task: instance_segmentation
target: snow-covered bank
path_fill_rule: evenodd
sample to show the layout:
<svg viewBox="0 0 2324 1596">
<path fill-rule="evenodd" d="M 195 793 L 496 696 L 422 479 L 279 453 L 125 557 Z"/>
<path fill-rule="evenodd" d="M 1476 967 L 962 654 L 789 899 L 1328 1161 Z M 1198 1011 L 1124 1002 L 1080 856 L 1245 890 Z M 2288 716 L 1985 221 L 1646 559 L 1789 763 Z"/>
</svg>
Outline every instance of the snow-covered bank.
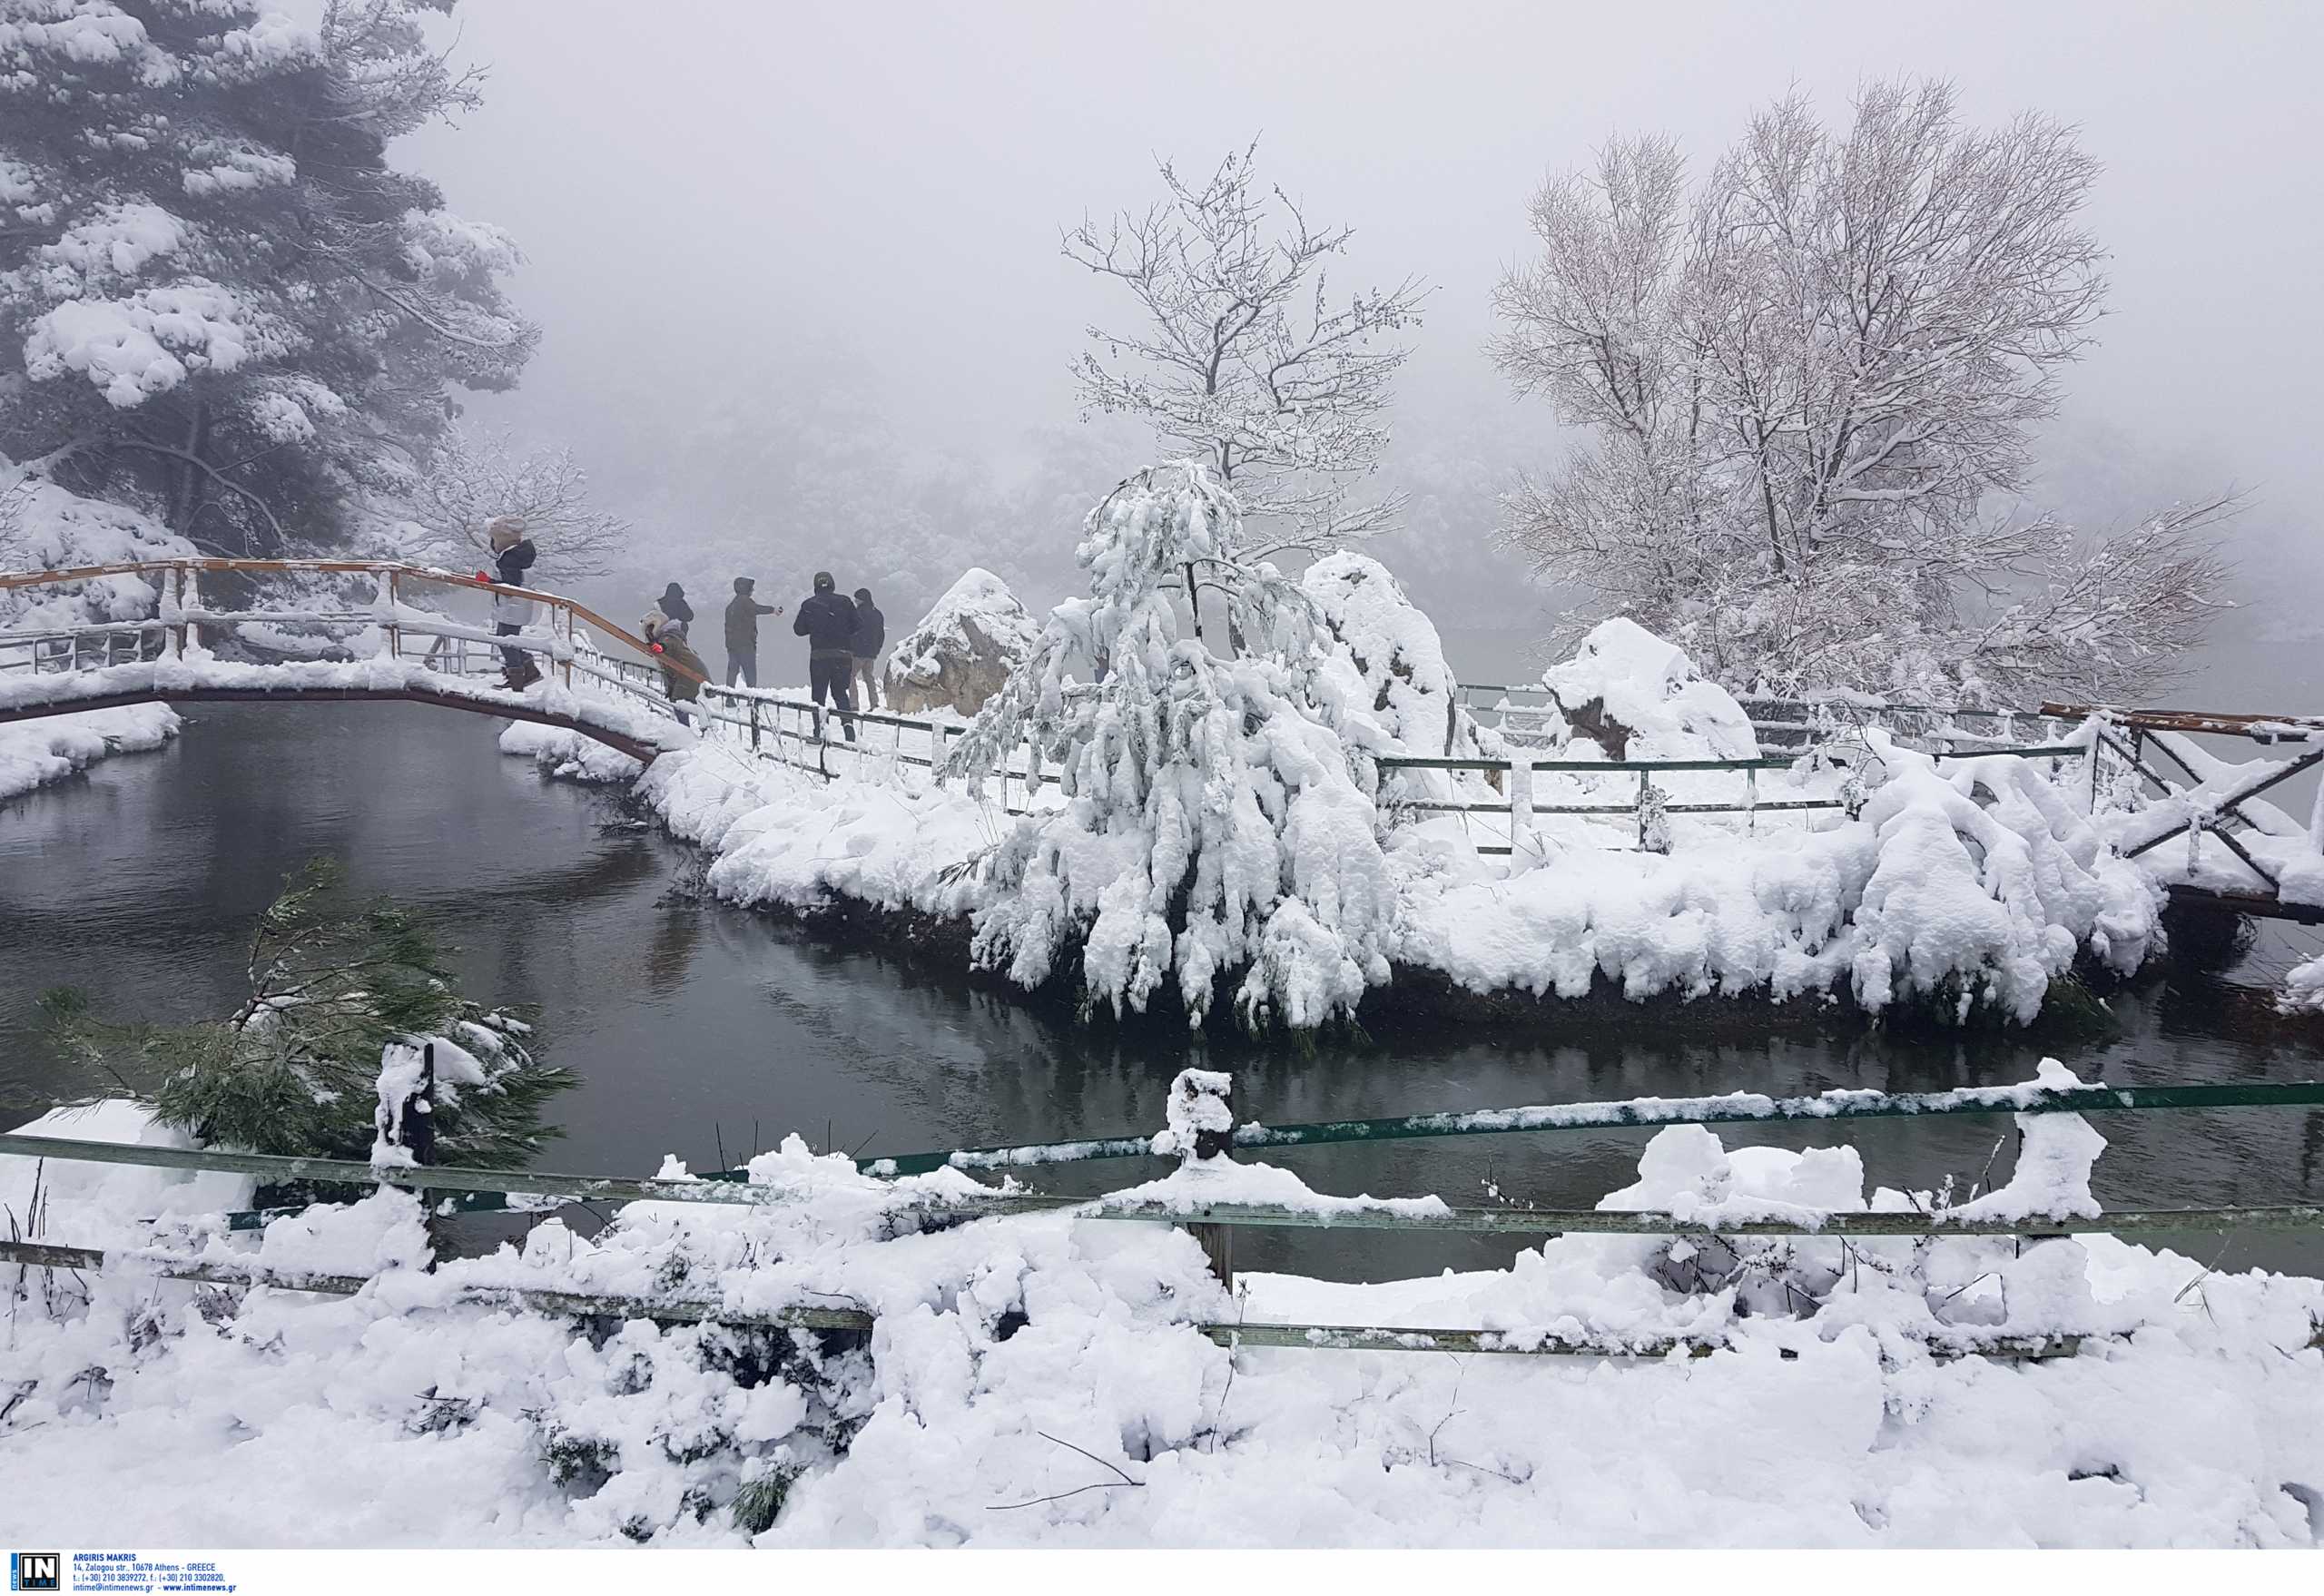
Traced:
<svg viewBox="0 0 2324 1596">
<path fill-rule="evenodd" d="M 1465 993 L 1572 1000 L 1608 990 L 1630 998 L 1838 999 L 1874 1014 L 1909 1001 L 1959 1019 L 1980 1009 L 2022 1021 L 2035 1018 L 2052 984 L 2083 959 L 2119 972 L 2136 969 L 2155 941 L 2159 896 L 2136 867 L 2112 857 L 2064 794 L 2017 759 L 1935 762 L 1893 747 L 1886 754 L 1892 774 L 1855 817 L 1699 839 L 1662 855 L 1571 842 L 1514 862 L 1477 854 L 1442 822 L 1398 833 L 1385 854 L 1394 891 L 1386 946 L 1393 973 L 1369 998 L 1392 1002 L 1396 979 L 1432 972 Z M 975 867 L 1020 822 L 966 794 L 924 783 L 823 779 L 708 745 L 662 755 L 637 788 L 672 833 L 709 852 L 708 887 L 727 901 L 808 917 L 863 912 L 959 922 L 967 933 L 988 910 Z M 616 779 L 628 773 L 559 736 L 518 732 L 510 752 L 534 752 L 548 768 Z"/>
<path fill-rule="evenodd" d="M 118 754 L 152 751 L 164 746 L 182 728 L 179 715 L 164 704 L 139 704 L 0 725 L 0 803 L 76 773 L 100 760 Z"/>
<path fill-rule="evenodd" d="M 958 1172 L 881 1184 L 792 1138 L 751 1168 L 783 1202 L 748 1209 L 635 1203 L 595 1239 L 546 1221 L 517 1248 L 424 1271 L 419 1205 L 398 1193 L 275 1221 L 255 1251 L 270 1266 L 380 1276 L 355 1298 L 185 1286 L 113 1266 L 79 1279 L 33 1272 L 0 1355 L 0 1500 L 64 1541 L 227 1544 L 690 1544 L 1461 1545 L 2313 1545 L 2324 1540 L 2324 1284 L 2256 1272 L 2235 1276 L 2102 1236 L 2030 1243 L 1563 1237 L 1518 1254 L 1511 1268 L 1360 1286 L 1260 1275 L 1230 1300 L 1184 1232 L 1051 1213 L 920 1231 L 911 1200 L 970 1188 Z M 1670 1128 L 1645 1145 L 1639 1180 L 1600 1206 L 1731 1215 L 1942 1207 L 1942 1196 L 1873 1190 L 1852 1148 L 1728 1150 L 1701 1128 Z M 1726 1348 L 1703 1358 L 1635 1361 L 1295 1349 L 1224 1351 L 1193 1325 L 1233 1320 L 1495 1329 L 1518 1345 L 1543 1335 L 1699 1337 Z M 507 1286 L 710 1297 L 729 1313 L 853 1305 L 877 1316 L 868 1337 L 568 1321 L 458 1296 Z M 1974 1212 L 2088 1212 L 2088 1169 L 2103 1141 L 2074 1116 L 2026 1117 L 2018 1174 Z M 122 1207 L 75 1190 L 46 1211 L 44 1240 L 130 1246 Z M 2078 1355 L 2034 1364 L 1942 1357 L 1933 1347 L 2004 1333 L 2084 1335 Z M 1278 1200 L 1307 1200 L 1287 1172 L 1236 1167 Z M 1149 1188 L 1215 1187 L 1198 1168 Z M 177 1251 L 202 1233 L 177 1214 Z"/>
</svg>

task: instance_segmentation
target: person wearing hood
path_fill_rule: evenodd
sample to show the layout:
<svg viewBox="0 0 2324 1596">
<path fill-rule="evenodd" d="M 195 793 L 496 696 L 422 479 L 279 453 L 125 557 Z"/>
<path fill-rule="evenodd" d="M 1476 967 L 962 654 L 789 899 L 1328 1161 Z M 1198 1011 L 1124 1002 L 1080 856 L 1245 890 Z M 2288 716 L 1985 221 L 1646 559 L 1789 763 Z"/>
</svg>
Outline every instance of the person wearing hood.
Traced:
<svg viewBox="0 0 2324 1596">
<path fill-rule="evenodd" d="M 852 645 L 852 672 L 863 708 L 879 708 L 878 657 L 884 645 L 884 616 L 875 605 L 871 590 L 864 586 L 855 591 L 856 629 Z"/>
<path fill-rule="evenodd" d="M 657 602 L 659 608 L 670 620 L 689 625 L 695 617 L 680 585 L 674 581 L 669 584 Z"/>
<path fill-rule="evenodd" d="M 836 592 L 834 579 L 827 570 L 814 573 L 812 596 L 803 601 L 794 619 L 793 633 L 810 640 L 810 695 L 820 709 L 827 695 L 839 714 L 845 735 L 851 743 L 856 741 L 852 690 L 857 618 L 855 606 Z"/>
<path fill-rule="evenodd" d="M 691 723 L 684 704 L 696 701 L 707 675 L 705 664 L 689 644 L 686 621 L 669 616 L 659 604 L 645 616 L 642 626 L 647 644 L 661 665 L 665 692 L 675 717 L 683 726 Z"/>
<path fill-rule="evenodd" d="M 536 561 L 537 551 L 519 517 L 499 516 L 487 523 L 487 538 L 495 562 L 495 580 L 500 586 L 525 586 L 525 575 Z M 496 635 L 515 637 L 532 618 L 532 601 L 495 593 L 493 604 Z M 517 692 L 539 679 L 540 672 L 527 650 L 504 647 L 504 687 Z"/>
<path fill-rule="evenodd" d="M 760 604 L 753 597 L 754 579 L 741 576 L 733 580 L 734 596 L 724 611 L 724 643 L 729 665 L 724 682 L 731 686 L 738 677 L 745 686 L 756 689 L 757 617 L 763 615 L 781 615 L 783 606 Z"/>
</svg>

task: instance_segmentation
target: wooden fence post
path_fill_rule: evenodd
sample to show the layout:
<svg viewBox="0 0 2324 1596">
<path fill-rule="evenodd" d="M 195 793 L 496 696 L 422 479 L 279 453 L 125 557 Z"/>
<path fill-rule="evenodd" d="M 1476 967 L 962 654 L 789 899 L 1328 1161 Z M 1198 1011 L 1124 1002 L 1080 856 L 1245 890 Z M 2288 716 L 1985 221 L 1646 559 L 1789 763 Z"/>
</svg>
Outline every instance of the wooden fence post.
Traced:
<svg viewBox="0 0 2324 1596">
<path fill-rule="evenodd" d="M 172 596 L 173 609 L 180 618 L 171 630 L 172 642 L 171 646 L 172 657 L 182 659 L 185 653 L 186 627 L 182 620 L 185 600 L 185 570 L 182 565 L 172 567 Z"/>
<path fill-rule="evenodd" d="M 395 619 L 399 598 L 399 571 L 391 567 L 388 572 L 386 580 L 389 617 L 384 628 L 388 656 L 391 662 L 400 661 L 400 629 Z"/>
</svg>

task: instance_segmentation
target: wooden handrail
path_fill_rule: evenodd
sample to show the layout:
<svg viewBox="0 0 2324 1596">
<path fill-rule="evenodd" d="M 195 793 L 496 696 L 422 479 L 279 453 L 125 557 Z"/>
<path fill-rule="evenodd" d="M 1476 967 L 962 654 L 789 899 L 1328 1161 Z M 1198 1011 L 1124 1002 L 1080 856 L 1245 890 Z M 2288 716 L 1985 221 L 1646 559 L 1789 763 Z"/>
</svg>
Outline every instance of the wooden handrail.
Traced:
<svg viewBox="0 0 2324 1596">
<path fill-rule="evenodd" d="M 177 571 L 394 576 L 537 602 L 565 610 L 592 627 L 627 645 L 658 668 L 704 685 L 715 685 L 708 677 L 655 653 L 647 642 L 575 599 L 561 595 L 501 584 L 466 574 L 396 561 L 310 559 L 248 559 L 215 557 L 192 557 L 184 558 L 125 562 L 34 572 L 0 572 L 0 590 L 88 580 L 111 575 L 144 575 Z"/>
</svg>

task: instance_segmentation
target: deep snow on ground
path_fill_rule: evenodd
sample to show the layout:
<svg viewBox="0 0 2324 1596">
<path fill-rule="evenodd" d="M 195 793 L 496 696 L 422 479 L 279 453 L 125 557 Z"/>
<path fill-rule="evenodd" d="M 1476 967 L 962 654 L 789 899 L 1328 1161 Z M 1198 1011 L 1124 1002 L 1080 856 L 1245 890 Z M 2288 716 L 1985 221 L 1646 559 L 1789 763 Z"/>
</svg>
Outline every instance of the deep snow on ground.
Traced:
<svg viewBox="0 0 2324 1596">
<path fill-rule="evenodd" d="M 199 1544 L 734 1544 L 736 1491 L 780 1473 L 788 1493 L 759 1544 L 1390 1545 L 2316 1545 L 2324 1533 L 2324 1285 L 2256 1272 L 2232 1276 L 2107 1238 L 1861 1243 L 1566 1236 L 1519 1255 L 1512 1268 L 1364 1286 L 1256 1276 L 1230 1299 L 1183 1232 L 1056 1213 L 919 1231 L 911 1202 L 970 1187 L 957 1172 L 883 1185 L 792 1139 L 752 1163 L 752 1179 L 786 1199 L 759 1209 L 637 1203 L 594 1240 L 545 1221 L 521 1247 L 426 1271 L 417 1201 L 395 1192 L 274 1222 L 257 1248 L 271 1266 L 380 1276 L 356 1298 L 190 1287 L 118 1266 L 82 1277 L 27 1273 L 0 1343 L 0 1500 L 60 1541 Z M 1852 1148 L 1728 1150 L 1704 1128 L 1679 1127 L 1647 1145 L 1638 1182 L 1600 1204 L 1731 1216 L 1929 1205 L 1866 1185 Z M 455 1299 L 491 1284 L 713 1296 L 731 1311 L 852 1304 L 878 1315 L 867 1346 L 801 1353 L 775 1370 L 728 1331 L 636 1322 L 598 1327 Z M 1692 1361 L 1217 1347 L 1190 1325 L 1241 1318 L 1629 1337 L 1686 1334 L 1728 1348 Z M 202 1197 L 184 1178 L 115 1169 L 54 1186 L 44 1239 L 248 1256 L 191 1217 Z M 2018 1176 L 1984 1201 L 1991 1210 L 2083 1211 L 2100 1138 L 2075 1116 L 2025 1116 Z M 1183 1169 L 1149 1194 L 1314 1201 L 1285 1171 Z M 2034 1363 L 1936 1357 L 1931 1344 L 2030 1331 L 2091 1335 L 2077 1356 Z M 44 1123 L 49 1134 L 143 1135 L 133 1110 L 113 1106 L 101 1126 Z M 22 1160 L 0 1160 L 0 1203 L 25 1200 Z"/>
</svg>

